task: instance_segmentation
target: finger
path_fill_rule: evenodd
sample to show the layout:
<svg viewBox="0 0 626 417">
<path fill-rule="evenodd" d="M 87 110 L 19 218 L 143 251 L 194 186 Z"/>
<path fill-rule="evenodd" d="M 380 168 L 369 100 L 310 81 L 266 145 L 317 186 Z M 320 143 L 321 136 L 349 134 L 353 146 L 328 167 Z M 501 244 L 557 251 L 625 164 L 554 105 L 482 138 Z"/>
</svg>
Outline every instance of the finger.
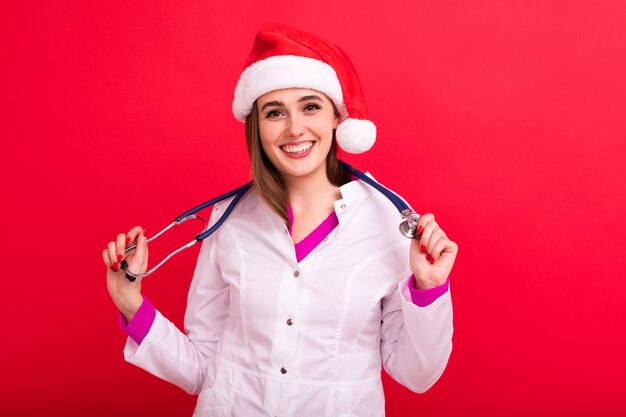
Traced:
<svg viewBox="0 0 626 417">
<path fill-rule="evenodd" d="M 442 253 L 445 249 L 448 243 L 448 241 L 445 237 L 441 236 L 437 241 L 436 243 L 430 251 L 433 261 L 432 263 L 436 262 L 440 257 Z"/>
<path fill-rule="evenodd" d="M 124 253 L 125 255 L 126 239 L 126 235 L 122 233 L 121 233 L 117 235 L 116 244 L 116 258 L 117 262 L 121 264 L 122 260 L 125 258 Z"/>
<path fill-rule="evenodd" d="M 119 262 L 117 262 L 116 246 L 115 242 L 111 241 L 108 245 L 108 250 L 109 262 L 111 265 L 111 269 L 116 272 L 119 268 Z"/>
<path fill-rule="evenodd" d="M 427 213 L 423 215 L 418 219 L 417 227 L 418 233 L 419 234 L 421 234 L 426 225 L 429 221 L 434 221 L 435 218 L 433 213 Z"/>
<path fill-rule="evenodd" d="M 142 228 L 136 238 L 136 242 L 137 246 L 134 255 L 134 259 L 138 259 L 140 261 L 138 267 L 142 268 L 146 262 L 147 250 L 147 238 L 143 235 L 143 230 Z"/>
<path fill-rule="evenodd" d="M 427 247 L 427 252 L 428 254 L 429 252 L 432 257 L 434 255 L 433 251 L 434 251 L 435 246 L 438 242 L 444 235 L 443 231 L 440 229 L 438 225 L 436 225 L 433 230 L 430 236 L 429 241 L 426 245 Z"/>
<path fill-rule="evenodd" d="M 126 246 L 128 246 L 132 243 L 135 242 L 137 236 L 143 231 L 143 232 L 145 236 L 145 230 L 140 226 L 134 226 L 127 234 Z"/>
<path fill-rule="evenodd" d="M 105 264 L 108 268 L 111 268 L 112 266 L 109 255 L 108 248 L 106 249 L 104 249 L 102 254 L 103 256 L 103 260 Z"/>
<path fill-rule="evenodd" d="M 446 254 L 451 254 L 455 256 L 458 252 L 458 245 L 454 242 L 450 240 L 446 237 L 446 245 L 444 249 L 441 253 L 441 255 Z"/>
<path fill-rule="evenodd" d="M 430 217 L 432 218 L 427 219 L 423 227 L 420 240 L 420 247 L 422 252 L 427 253 L 430 240 L 433 233 L 438 227 L 437 223 L 435 222 L 434 217 Z"/>
</svg>

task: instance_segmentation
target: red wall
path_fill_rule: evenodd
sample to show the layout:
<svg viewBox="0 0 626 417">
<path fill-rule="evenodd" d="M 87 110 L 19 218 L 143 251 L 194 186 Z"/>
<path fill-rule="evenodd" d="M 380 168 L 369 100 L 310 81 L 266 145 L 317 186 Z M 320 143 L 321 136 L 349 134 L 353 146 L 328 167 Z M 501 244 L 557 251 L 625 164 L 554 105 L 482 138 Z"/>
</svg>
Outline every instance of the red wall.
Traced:
<svg viewBox="0 0 626 417">
<path fill-rule="evenodd" d="M 128 2 L 10 2 L 0 14 L 1 73 L 0 116 L 2 194 L 2 323 L 0 408 L 13 414 L 153 416 L 190 415 L 196 399 L 124 362 L 115 309 L 107 294 L 101 253 L 108 241 L 139 223 L 152 235 L 184 210 L 248 180 L 242 125 L 234 120 L 230 109 L 235 84 L 259 23 L 269 21 L 284 22 L 315 33 L 344 47 L 358 68 L 373 119 L 379 128 L 378 142 L 369 154 L 344 158 L 405 196 L 419 212 L 434 212 L 442 228 L 461 246 L 452 277 L 456 329 L 451 360 L 441 380 L 425 395 L 414 394 L 386 378 L 388 416 L 403 416 L 415 409 L 421 415 L 624 415 L 626 408 L 625 266 L 626 42 L 626 3 L 619 1 L 513 1 L 275 2 L 138 1 Z M 187 291 L 197 255 L 196 247 L 144 282 L 145 292 L 166 316 L 181 325 Z M 152 260 L 196 233 L 191 226 L 150 252 Z"/>
</svg>

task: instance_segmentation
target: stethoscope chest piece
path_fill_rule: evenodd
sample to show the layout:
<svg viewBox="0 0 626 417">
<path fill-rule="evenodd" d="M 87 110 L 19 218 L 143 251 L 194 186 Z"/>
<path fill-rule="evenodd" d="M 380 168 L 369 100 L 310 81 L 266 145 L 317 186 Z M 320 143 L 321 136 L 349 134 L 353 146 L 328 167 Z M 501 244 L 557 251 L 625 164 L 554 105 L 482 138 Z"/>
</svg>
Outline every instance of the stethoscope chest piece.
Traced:
<svg viewBox="0 0 626 417">
<path fill-rule="evenodd" d="M 420 216 L 411 210 L 407 209 L 401 212 L 404 221 L 399 225 L 399 229 L 402 234 L 406 237 L 410 239 L 420 239 L 421 235 L 417 233 L 417 224 Z"/>
</svg>

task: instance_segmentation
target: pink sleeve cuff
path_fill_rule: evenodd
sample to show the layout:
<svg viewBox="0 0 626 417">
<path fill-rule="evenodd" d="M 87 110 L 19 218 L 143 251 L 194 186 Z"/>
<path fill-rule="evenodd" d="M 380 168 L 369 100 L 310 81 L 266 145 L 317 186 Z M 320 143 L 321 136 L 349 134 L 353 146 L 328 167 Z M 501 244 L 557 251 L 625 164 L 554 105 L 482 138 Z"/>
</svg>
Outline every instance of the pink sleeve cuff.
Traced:
<svg viewBox="0 0 626 417">
<path fill-rule="evenodd" d="M 425 307 L 429 305 L 442 295 L 448 291 L 449 285 L 449 276 L 444 284 L 434 288 L 426 290 L 421 290 L 417 289 L 416 284 L 415 277 L 412 273 L 408 281 L 408 287 L 411 295 L 412 301 L 414 304 L 420 307 Z"/>
<path fill-rule="evenodd" d="M 132 320 L 128 323 L 121 312 L 119 314 L 119 319 L 120 329 L 130 337 L 138 344 L 140 344 L 148 333 L 156 316 L 156 310 L 152 303 L 144 296 L 142 304 Z"/>
</svg>

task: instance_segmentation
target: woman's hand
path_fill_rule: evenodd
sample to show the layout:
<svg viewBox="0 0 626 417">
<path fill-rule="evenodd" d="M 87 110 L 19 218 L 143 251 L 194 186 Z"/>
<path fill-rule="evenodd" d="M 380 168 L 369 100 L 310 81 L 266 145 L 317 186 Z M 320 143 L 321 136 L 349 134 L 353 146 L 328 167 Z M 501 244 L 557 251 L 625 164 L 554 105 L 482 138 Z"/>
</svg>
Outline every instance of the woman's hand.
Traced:
<svg viewBox="0 0 626 417">
<path fill-rule="evenodd" d="M 147 239 L 144 234 L 145 230 L 138 225 L 129 231 L 127 235 L 123 234 L 118 235 L 116 241 L 109 242 L 108 247 L 103 252 L 103 258 L 104 262 L 107 267 L 107 287 L 110 295 L 116 305 L 129 323 L 132 319 L 143 302 L 143 297 L 141 294 L 141 277 L 131 283 L 119 269 L 122 260 L 126 260 L 128 265 L 127 270 L 137 274 L 147 271 L 148 254 Z M 137 245 L 133 252 L 127 255 L 125 253 L 125 248 L 135 241 Z"/>
<path fill-rule="evenodd" d="M 445 283 L 450 273 L 456 257 L 458 250 L 457 244 L 450 240 L 436 222 L 433 214 L 429 213 L 421 216 L 418 222 L 418 233 L 422 234 L 419 240 L 415 239 L 412 241 L 410 249 L 410 267 L 416 279 L 416 285 L 418 289 L 430 289 L 441 285 Z"/>
</svg>

